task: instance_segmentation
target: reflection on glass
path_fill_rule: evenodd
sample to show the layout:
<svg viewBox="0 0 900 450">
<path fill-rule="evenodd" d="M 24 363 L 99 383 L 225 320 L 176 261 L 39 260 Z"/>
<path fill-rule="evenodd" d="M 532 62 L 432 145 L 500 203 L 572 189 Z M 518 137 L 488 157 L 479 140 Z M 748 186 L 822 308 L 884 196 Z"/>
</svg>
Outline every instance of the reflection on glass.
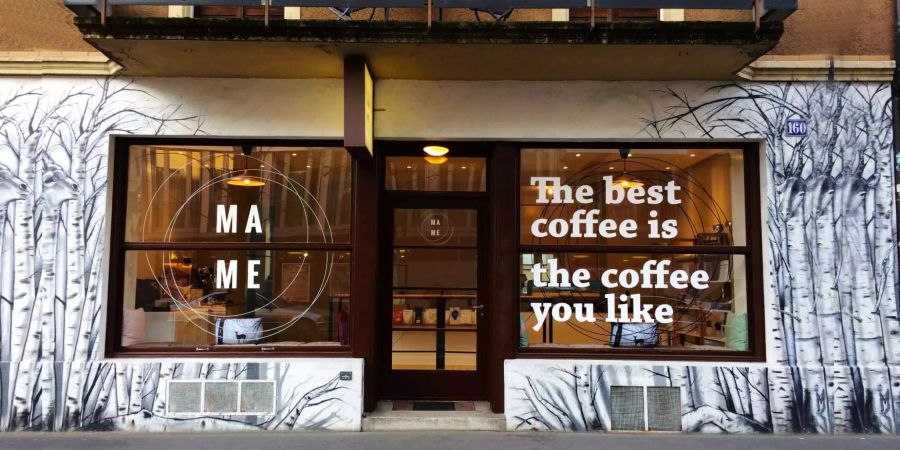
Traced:
<svg viewBox="0 0 900 450">
<path fill-rule="evenodd" d="M 126 253 L 124 316 L 121 345 L 127 348 L 230 346 L 328 344 L 349 344 L 349 253 L 324 251 L 283 251 L 171 250 L 167 251 L 130 251 Z"/>
<path fill-rule="evenodd" d="M 657 348 L 678 347 L 690 350 L 723 350 L 748 351 L 746 262 L 742 255 L 652 254 L 588 253 L 523 253 L 521 257 L 520 318 L 522 345 L 541 347 L 581 347 L 598 348 L 631 347 Z M 655 320 L 654 312 L 666 303 L 673 311 L 671 323 L 612 323 L 608 321 L 610 297 L 614 300 L 613 313 L 621 315 L 618 305 L 625 302 L 634 307 L 636 294 L 643 305 L 652 305 L 648 314 Z M 555 259 L 559 268 L 566 268 L 569 274 L 584 268 L 589 275 L 587 288 L 546 286 L 554 276 L 542 272 L 535 278 L 534 264 L 549 267 Z M 540 327 L 533 304 L 566 304 L 573 311 L 579 308 L 593 307 L 593 322 L 578 319 L 574 313 L 566 321 L 556 321 L 549 317 Z M 665 274 L 648 278 L 653 286 L 645 287 L 640 283 L 634 287 L 611 286 L 624 282 L 624 272 L 633 271 L 640 277 L 641 271 L 657 266 L 667 260 Z M 703 271 L 707 276 L 706 289 L 698 289 L 669 276 L 676 271 L 683 271 L 688 275 Z M 623 300 L 622 294 L 630 296 Z"/>
<path fill-rule="evenodd" d="M 247 157 L 240 148 L 204 146 L 132 146 L 130 150 L 126 231 L 126 240 L 134 242 L 283 242 L 348 243 L 350 234 L 351 160 L 345 149 L 339 148 L 254 147 Z"/>
<path fill-rule="evenodd" d="M 743 153 L 738 149 L 527 149 L 522 151 L 520 190 L 520 235 L 522 244 L 693 245 L 741 246 L 746 244 Z M 636 222 L 635 237 L 628 238 L 617 235 L 612 237 L 572 237 L 572 233 L 563 233 L 558 236 L 534 236 L 532 227 L 537 219 L 560 220 L 559 226 L 576 227 L 572 220 L 578 209 L 597 210 L 593 218 L 599 221 L 611 218 L 617 225 L 628 218 Z M 573 190 L 580 186 L 590 186 L 593 190 L 592 201 L 583 204 L 576 201 L 568 204 L 540 203 L 541 187 L 531 183 L 532 177 L 558 177 L 563 185 L 571 186 Z M 660 223 L 667 220 L 677 220 L 677 236 L 664 238 L 653 234 L 649 224 L 653 219 Z M 670 183 L 679 189 L 673 191 L 675 201 L 670 202 L 668 196 L 653 204 L 648 201 L 650 188 L 665 187 Z M 636 200 L 606 204 L 607 189 L 633 194 Z M 547 199 L 563 193 L 547 184 L 543 193 Z M 599 230 L 599 223 L 584 227 Z"/>
<path fill-rule="evenodd" d="M 423 153 L 422 157 L 386 157 L 385 189 L 390 190 L 433 191 L 486 191 L 486 160 L 482 158 L 444 157 L 429 161 Z"/>
</svg>

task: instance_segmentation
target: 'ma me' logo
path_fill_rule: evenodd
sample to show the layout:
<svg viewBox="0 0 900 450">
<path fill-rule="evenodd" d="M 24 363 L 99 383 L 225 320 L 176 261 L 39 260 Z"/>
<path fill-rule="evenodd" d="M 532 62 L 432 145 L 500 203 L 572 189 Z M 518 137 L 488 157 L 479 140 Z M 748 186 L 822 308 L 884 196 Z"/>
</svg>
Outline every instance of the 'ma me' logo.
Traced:
<svg viewBox="0 0 900 450">
<path fill-rule="evenodd" d="M 429 212 L 423 215 L 420 223 L 419 232 L 422 238 L 431 245 L 441 245 L 446 243 L 452 238 L 454 231 L 452 223 L 449 217 L 442 213 Z"/>
<path fill-rule="evenodd" d="M 237 289 L 238 260 L 216 260 L 216 270 L 215 285 L 216 289 Z M 238 205 L 223 205 L 219 204 L 216 209 L 216 234 L 233 234 L 238 232 Z M 258 206 L 254 204 L 250 206 L 243 230 L 244 234 L 263 234 Z M 247 288 L 257 290 L 260 286 L 257 280 L 259 273 L 258 268 L 261 263 L 261 260 L 248 259 L 246 271 L 247 275 Z"/>
</svg>

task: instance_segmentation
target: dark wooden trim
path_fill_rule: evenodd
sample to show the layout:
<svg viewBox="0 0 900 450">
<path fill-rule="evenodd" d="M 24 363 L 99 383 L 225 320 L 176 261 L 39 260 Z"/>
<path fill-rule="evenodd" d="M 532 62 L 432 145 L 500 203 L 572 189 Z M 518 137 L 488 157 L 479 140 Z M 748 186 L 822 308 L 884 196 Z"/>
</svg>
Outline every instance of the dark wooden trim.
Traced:
<svg viewBox="0 0 900 450">
<path fill-rule="evenodd" d="M 332 347 L 326 346 L 278 346 L 277 350 L 264 351 L 259 347 L 266 347 L 262 345 L 253 350 L 245 350 L 237 351 L 226 349 L 221 349 L 210 346 L 208 350 L 197 350 L 183 349 L 173 350 L 167 347 L 132 349 L 121 349 L 106 357 L 119 358 L 132 358 L 139 357 L 143 358 L 158 357 L 170 358 L 174 356 L 196 358 L 201 356 L 215 358 L 236 357 L 245 358 L 257 355 L 267 358 L 286 357 L 297 357 L 298 353 L 305 357 L 341 357 L 348 358 L 353 356 L 349 346 L 336 346 Z"/>
<path fill-rule="evenodd" d="M 306 250 L 313 251 L 352 251 L 352 244 L 344 244 L 309 243 L 279 242 L 163 242 L 124 242 L 121 247 L 126 250 L 224 250 L 283 250 L 302 251 Z"/>
<path fill-rule="evenodd" d="M 384 198 L 396 198 L 411 201 L 420 200 L 424 202 L 444 201 L 451 202 L 455 200 L 474 200 L 478 201 L 487 199 L 489 195 L 488 191 L 417 191 L 395 190 L 385 190 L 383 194 Z M 456 207 L 456 209 L 465 209 L 464 205 Z M 454 207 L 443 207 L 446 209 L 454 209 Z"/>
<path fill-rule="evenodd" d="M 226 136 L 207 136 L 203 135 L 181 136 L 147 135 L 114 135 L 110 138 L 126 143 L 126 147 L 135 145 L 174 146 L 196 145 L 201 146 L 214 146 L 237 147 L 244 145 L 274 147 L 323 148 L 343 148 L 343 140 L 330 138 L 319 138 L 301 139 L 289 137 L 270 137 L 236 136 L 232 137 Z"/>
<path fill-rule="evenodd" d="M 373 411 L 377 405 L 377 377 L 373 375 L 379 372 L 379 363 L 376 352 L 376 325 L 373 319 L 377 317 L 378 282 L 379 266 L 384 265 L 379 261 L 378 218 L 379 207 L 378 190 L 378 176 L 375 161 L 369 158 L 360 158 L 353 161 L 352 215 L 351 240 L 354 249 L 351 253 L 351 279 L 350 342 L 353 356 L 364 360 L 364 373 L 363 386 L 365 411 Z"/>
<path fill-rule="evenodd" d="M 384 157 L 425 157 L 423 147 L 429 145 L 441 145 L 446 147 L 450 150 L 447 156 L 451 158 L 455 157 L 460 158 L 488 158 L 496 143 L 492 141 L 443 140 L 437 139 L 433 140 L 423 139 L 417 139 L 415 140 L 379 140 L 376 145 L 378 149 L 379 154 Z"/>
<path fill-rule="evenodd" d="M 380 232 L 379 271 L 380 275 L 378 311 L 375 320 L 376 324 L 377 358 L 380 368 L 374 376 L 378 378 L 376 398 L 405 399 L 421 398 L 436 399 L 461 399 L 482 400 L 487 398 L 491 389 L 489 380 L 492 362 L 491 349 L 491 331 L 493 308 L 490 275 L 492 260 L 490 256 L 490 229 L 491 215 L 487 192 L 477 192 L 385 191 L 384 181 L 387 156 L 419 156 L 422 152 L 422 142 L 410 142 L 384 149 L 379 142 L 376 152 L 376 160 L 378 165 L 380 206 L 378 210 Z M 393 248 L 393 213 L 396 208 L 474 209 L 478 211 L 478 247 L 464 246 L 466 250 L 476 249 L 478 253 L 478 303 L 485 306 L 479 319 L 477 340 L 478 350 L 476 371 L 421 371 L 415 370 L 393 371 L 391 367 L 391 343 L 392 319 L 391 315 Z M 485 158 L 488 172 L 490 148 L 486 151 L 482 143 L 478 157 Z M 456 249 L 462 246 L 442 247 L 433 249 Z"/>
<path fill-rule="evenodd" d="M 108 211 L 110 232 L 108 271 L 108 282 L 107 295 L 105 299 L 106 315 L 105 357 L 110 357 L 118 353 L 121 348 L 121 336 L 124 312 L 122 303 L 124 287 L 125 253 L 122 243 L 125 239 L 126 215 L 129 152 L 130 144 L 127 139 L 111 136 L 112 158 L 113 171 L 111 181 L 111 211 Z"/>
<path fill-rule="evenodd" d="M 110 242 L 106 304 L 106 328 L 104 356 L 108 358 L 125 357 L 216 357 L 264 355 L 270 357 L 319 356 L 351 355 L 348 346 L 316 346 L 276 347 L 278 350 L 262 351 L 263 345 L 238 349 L 199 345 L 195 347 L 209 349 L 201 351 L 167 347 L 131 349 L 121 347 L 121 337 L 124 311 L 123 306 L 125 262 L 126 251 L 183 248 L 203 249 L 212 248 L 227 250 L 232 249 L 272 249 L 350 251 L 353 259 L 352 246 L 341 244 L 245 243 L 144 243 L 126 242 L 125 238 L 130 148 L 137 145 L 188 145 L 239 146 L 244 145 L 290 147 L 321 147 L 342 148 L 342 142 L 334 140 L 307 140 L 287 138 L 233 138 L 198 136 L 114 136 L 110 137 L 113 171 L 111 182 L 112 207 L 109 212 Z M 351 306 L 353 301 L 351 292 Z"/>
<path fill-rule="evenodd" d="M 504 408 L 504 361 L 515 357 L 518 345 L 519 327 L 519 258 L 518 254 L 519 232 L 519 172 L 520 152 L 516 145 L 502 143 L 495 147 L 490 163 L 489 181 L 490 189 L 491 222 L 490 231 L 492 240 L 491 245 L 490 284 L 492 295 L 492 304 L 490 314 L 490 337 L 493 344 L 489 351 L 489 395 L 492 411 L 501 413 Z"/>
<path fill-rule="evenodd" d="M 661 364 L 670 361 L 705 362 L 765 362 L 765 356 L 747 352 L 711 351 L 700 351 L 670 350 L 666 348 L 658 347 L 641 351 L 636 351 L 632 349 L 598 349 L 594 350 L 587 348 L 578 349 L 566 348 L 528 348 L 519 348 L 517 358 L 528 359 L 581 359 L 604 360 L 637 360 L 650 361 L 650 364 Z"/>
<path fill-rule="evenodd" d="M 711 254 L 743 254 L 747 260 L 748 333 L 750 334 L 747 351 L 701 351 L 676 348 L 655 347 L 651 349 L 577 348 L 550 348 L 516 347 L 516 356 L 522 358 L 544 358 L 657 360 L 731 362 L 766 362 L 765 297 L 763 283 L 762 221 L 759 186 L 760 180 L 760 142 L 650 142 L 638 141 L 634 142 L 600 143 L 552 143 L 522 144 L 520 148 L 620 148 L 624 147 L 641 148 L 674 149 L 691 148 L 742 149 L 744 161 L 745 218 L 747 238 L 747 246 L 613 246 L 591 245 L 519 245 L 517 251 L 533 253 L 563 251 L 607 253 L 688 253 Z M 516 230 L 519 229 L 519 202 L 516 200 Z M 518 317 L 518 302 L 515 316 Z"/>
<path fill-rule="evenodd" d="M 629 246 L 613 245 L 609 246 L 603 245 L 540 245 L 528 244 L 519 246 L 519 251 L 533 253 L 551 253 L 555 252 L 576 253 L 605 253 L 650 254 L 749 254 L 753 252 L 750 246 L 659 246 L 647 245 Z"/>
<path fill-rule="evenodd" d="M 762 205 L 760 195 L 761 174 L 760 165 L 761 144 L 749 144 L 744 145 L 745 176 L 745 211 L 747 235 L 747 240 L 752 253 L 747 256 L 747 275 L 748 321 L 747 326 L 750 333 L 749 351 L 755 355 L 758 360 L 765 361 L 766 353 L 767 332 L 765 322 L 765 292 L 764 285 L 763 246 L 762 229 L 765 224 L 762 221 Z"/>
</svg>

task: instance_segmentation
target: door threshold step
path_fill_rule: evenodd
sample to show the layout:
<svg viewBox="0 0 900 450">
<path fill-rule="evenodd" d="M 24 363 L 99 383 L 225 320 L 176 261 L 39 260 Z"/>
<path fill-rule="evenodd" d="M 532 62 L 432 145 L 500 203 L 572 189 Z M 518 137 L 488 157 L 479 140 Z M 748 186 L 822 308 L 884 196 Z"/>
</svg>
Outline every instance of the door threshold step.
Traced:
<svg viewBox="0 0 900 450">
<path fill-rule="evenodd" d="M 458 406 L 454 411 L 439 405 L 440 410 L 415 410 L 406 405 L 419 402 L 400 402 L 399 408 L 395 408 L 394 402 L 388 401 L 380 402 L 375 412 L 364 414 L 362 422 L 362 431 L 433 431 L 437 430 L 456 431 L 506 431 L 505 415 L 492 413 L 487 402 L 457 402 L 464 404 L 461 410 Z M 443 404 L 455 402 L 422 402 L 420 403 Z M 465 405 L 474 403 L 474 411 Z"/>
</svg>

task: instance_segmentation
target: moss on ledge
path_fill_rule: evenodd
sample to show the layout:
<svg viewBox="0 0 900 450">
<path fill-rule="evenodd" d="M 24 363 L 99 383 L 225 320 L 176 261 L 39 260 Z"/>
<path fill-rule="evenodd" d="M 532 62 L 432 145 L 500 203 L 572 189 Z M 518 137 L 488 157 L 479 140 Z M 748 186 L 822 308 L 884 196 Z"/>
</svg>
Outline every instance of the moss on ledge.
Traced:
<svg viewBox="0 0 900 450">
<path fill-rule="evenodd" d="M 588 23 L 572 22 L 434 22 L 430 31 L 424 22 L 305 20 L 272 21 L 268 28 L 260 21 L 236 19 L 155 18 L 135 17 L 109 17 L 104 27 L 96 17 L 76 17 L 75 22 L 86 39 L 93 41 L 106 39 L 161 40 L 259 41 L 292 42 L 442 44 L 512 44 L 677 45 L 727 45 L 772 48 L 784 32 L 781 22 L 766 22 L 758 32 L 752 23 L 718 22 L 600 22 L 592 31 Z"/>
</svg>

